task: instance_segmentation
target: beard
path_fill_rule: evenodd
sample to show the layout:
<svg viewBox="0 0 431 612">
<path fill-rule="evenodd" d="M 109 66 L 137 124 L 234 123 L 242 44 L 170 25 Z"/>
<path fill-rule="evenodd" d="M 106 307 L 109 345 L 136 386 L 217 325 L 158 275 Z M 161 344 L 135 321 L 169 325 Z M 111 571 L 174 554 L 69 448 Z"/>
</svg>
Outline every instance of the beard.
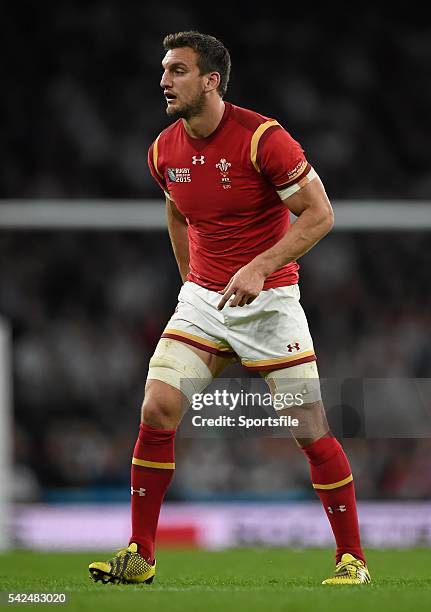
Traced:
<svg viewBox="0 0 431 612">
<path fill-rule="evenodd" d="M 180 105 L 175 107 L 170 107 L 169 105 L 166 109 L 166 112 L 169 117 L 176 118 L 182 118 L 188 120 L 195 116 L 197 116 L 201 114 L 205 106 L 205 94 L 200 92 L 193 100 L 187 104 Z"/>
</svg>

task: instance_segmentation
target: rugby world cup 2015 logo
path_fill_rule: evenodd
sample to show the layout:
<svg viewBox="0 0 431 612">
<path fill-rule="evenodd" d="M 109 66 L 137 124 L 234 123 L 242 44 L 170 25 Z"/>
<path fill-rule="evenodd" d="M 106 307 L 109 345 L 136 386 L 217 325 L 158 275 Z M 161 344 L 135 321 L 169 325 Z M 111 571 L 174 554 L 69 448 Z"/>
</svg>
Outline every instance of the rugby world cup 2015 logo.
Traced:
<svg viewBox="0 0 431 612">
<path fill-rule="evenodd" d="M 224 189 L 231 189 L 230 178 L 228 175 L 229 171 L 230 166 L 231 168 L 231 163 L 226 160 L 225 158 L 221 158 L 219 162 L 215 166 L 220 170 L 221 178 L 221 183 Z"/>
<path fill-rule="evenodd" d="M 191 182 L 190 168 L 168 168 L 167 171 L 169 181 L 179 183 Z"/>
</svg>

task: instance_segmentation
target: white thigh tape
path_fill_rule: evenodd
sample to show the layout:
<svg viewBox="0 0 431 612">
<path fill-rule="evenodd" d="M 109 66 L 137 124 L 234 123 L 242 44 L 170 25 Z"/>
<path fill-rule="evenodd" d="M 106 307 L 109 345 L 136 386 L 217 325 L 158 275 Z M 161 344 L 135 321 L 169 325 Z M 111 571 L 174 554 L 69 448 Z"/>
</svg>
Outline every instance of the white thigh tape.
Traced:
<svg viewBox="0 0 431 612">
<path fill-rule="evenodd" d="M 149 369 L 147 379 L 156 379 L 166 383 L 178 389 L 192 402 L 194 393 L 201 393 L 205 388 L 211 382 L 213 377 L 210 370 L 199 356 L 185 344 L 179 341 L 166 338 L 161 338 L 149 363 Z"/>
<path fill-rule="evenodd" d="M 321 395 L 319 377 L 316 362 L 312 361 L 303 364 L 269 372 L 265 378 L 268 384 L 272 394 L 288 394 L 300 398 L 303 405 L 319 401 L 321 400 Z M 281 406 L 275 410 L 280 410 L 285 408 L 285 406 Z"/>
</svg>

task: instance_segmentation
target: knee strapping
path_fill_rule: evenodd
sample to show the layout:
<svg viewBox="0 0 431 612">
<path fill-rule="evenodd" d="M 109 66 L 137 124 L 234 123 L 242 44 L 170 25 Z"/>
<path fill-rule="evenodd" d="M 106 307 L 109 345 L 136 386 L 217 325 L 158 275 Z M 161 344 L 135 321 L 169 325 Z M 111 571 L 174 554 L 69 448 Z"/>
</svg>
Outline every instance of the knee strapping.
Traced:
<svg viewBox="0 0 431 612">
<path fill-rule="evenodd" d="M 321 395 L 319 377 L 316 362 L 313 361 L 302 364 L 269 372 L 265 377 L 271 391 L 272 395 L 279 394 L 280 396 L 288 394 L 296 398 L 298 397 L 304 405 L 322 400 Z M 284 405 L 280 404 L 279 409 L 274 406 L 276 410 L 285 409 Z"/>
<path fill-rule="evenodd" d="M 161 338 L 149 363 L 148 379 L 156 379 L 166 383 L 178 389 L 186 396 L 191 404 L 194 394 L 201 393 L 212 380 L 213 376 L 210 370 L 200 357 L 184 343 L 174 340 L 165 338 Z"/>
</svg>

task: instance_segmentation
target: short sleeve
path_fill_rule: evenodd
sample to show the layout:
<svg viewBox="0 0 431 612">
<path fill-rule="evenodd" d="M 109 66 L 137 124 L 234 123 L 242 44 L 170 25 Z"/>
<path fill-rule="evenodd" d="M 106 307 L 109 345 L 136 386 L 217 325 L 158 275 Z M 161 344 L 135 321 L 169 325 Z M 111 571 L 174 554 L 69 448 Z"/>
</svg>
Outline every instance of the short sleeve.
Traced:
<svg viewBox="0 0 431 612">
<path fill-rule="evenodd" d="M 256 161 L 261 172 L 275 188 L 281 199 L 285 199 L 297 191 L 317 175 L 306 159 L 301 145 L 283 128 L 279 125 L 274 125 L 263 133 L 258 145 Z"/>
<path fill-rule="evenodd" d="M 148 151 L 148 164 L 150 172 L 153 177 L 157 183 L 163 191 L 166 197 L 170 198 L 167 186 L 164 178 L 158 167 L 158 137 L 150 147 Z"/>
</svg>

